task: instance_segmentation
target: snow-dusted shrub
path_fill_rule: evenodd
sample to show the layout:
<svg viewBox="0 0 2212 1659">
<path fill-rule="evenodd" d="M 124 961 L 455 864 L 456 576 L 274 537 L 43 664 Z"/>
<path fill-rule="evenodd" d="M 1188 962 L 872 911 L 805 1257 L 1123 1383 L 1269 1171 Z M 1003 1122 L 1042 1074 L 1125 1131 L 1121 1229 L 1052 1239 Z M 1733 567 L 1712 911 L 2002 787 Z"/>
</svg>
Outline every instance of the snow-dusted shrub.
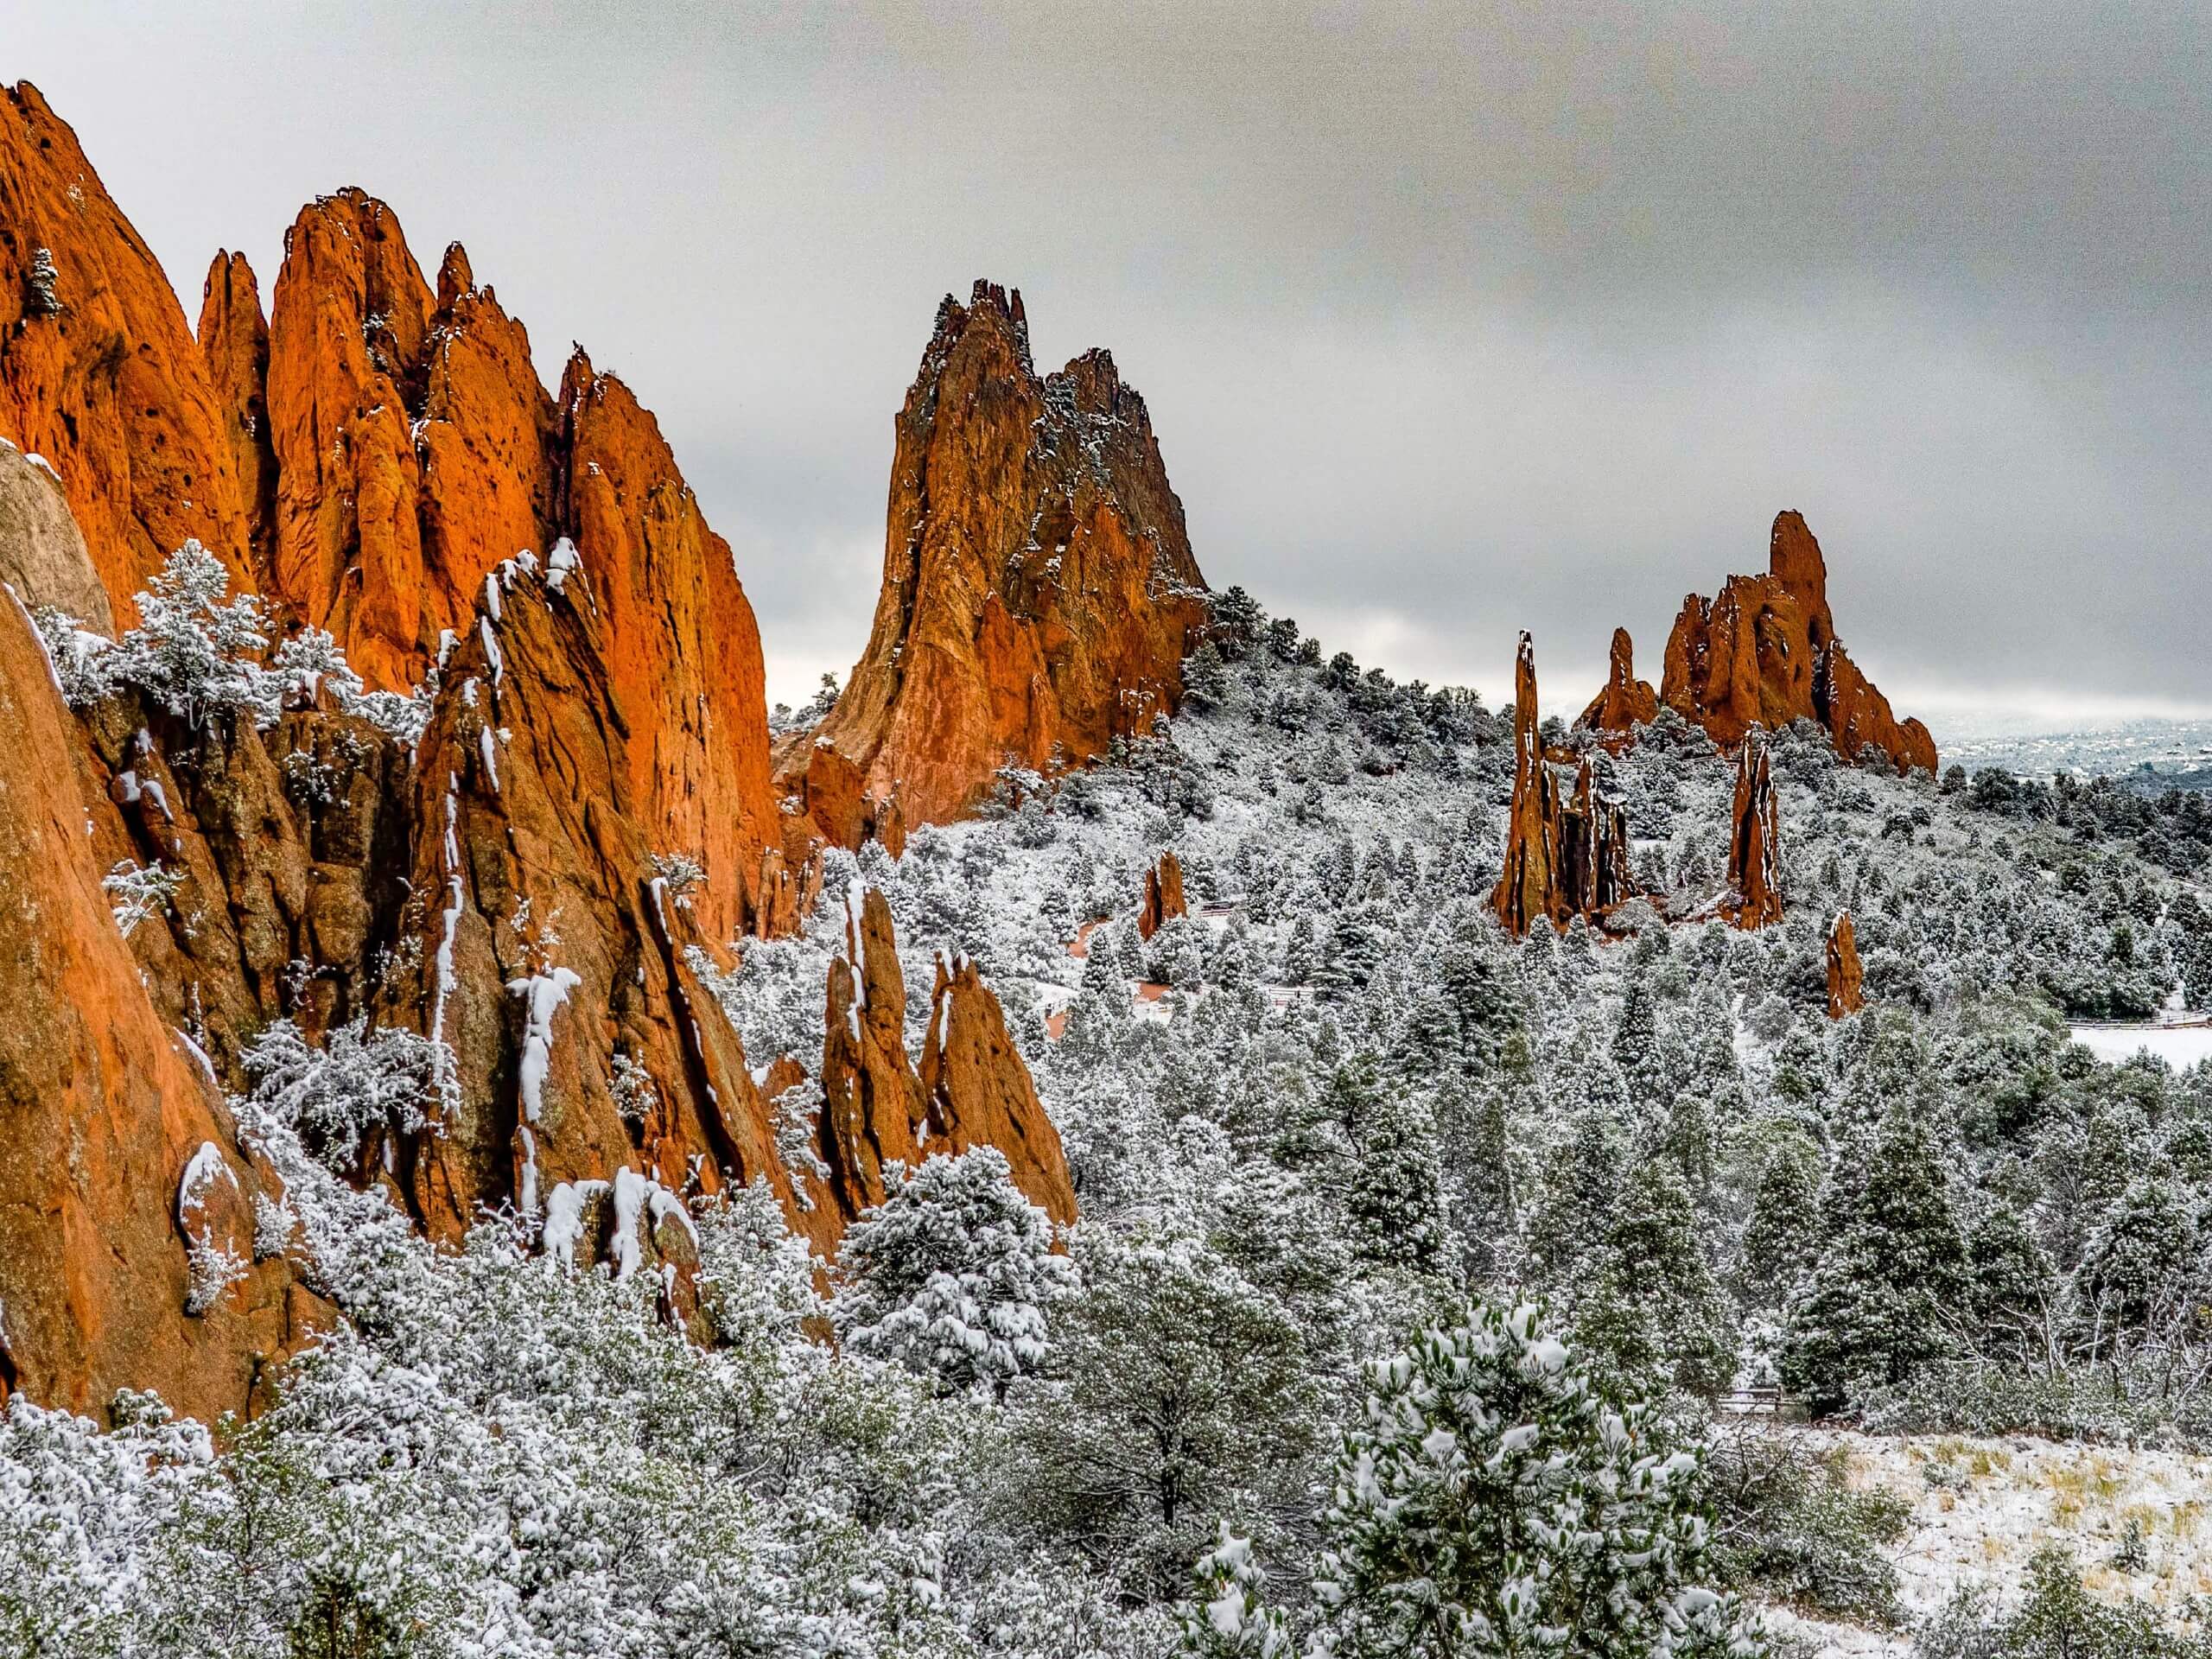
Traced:
<svg viewBox="0 0 2212 1659">
<path fill-rule="evenodd" d="M 114 688 L 113 642 L 55 607 L 43 606 L 33 614 L 33 623 L 66 702 L 73 709 L 86 709 L 111 694 Z"/>
<path fill-rule="evenodd" d="M 1464 1325 L 1427 1332 L 1407 1351 L 1371 1367 L 1366 1409 L 1344 1443 L 1315 1581 L 1338 1653 L 1351 1659 L 1385 1655 L 1433 1658 L 1516 1654 L 1562 1645 L 1596 1659 L 1651 1659 L 1656 1656 L 1761 1652 L 1764 1643 L 1719 1593 L 1703 1586 L 1707 1536 L 1700 1453 L 1670 1440 L 1637 1406 L 1617 1404 L 1594 1390 L 1587 1370 L 1555 1335 L 1540 1303 L 1476 1304 Z"/>
<path fill-rule="evenodd" d="M 186 879 L 182 871 L 173 871 L 158 861 L 143 868 L 128 860 L 118 862 L 101 883 L 110 898 L 111 910 L 120 932 L 127 938 L 141 922 L 163 914 Z"/>
<path fill-rule="evenodd" d="M 340 709 L 349 709 L 363 696 L 363 683 L 351 668 L 334 635 L 311 625 L 280 643 L 270 665 L 283 707 L 311 707 L 320 691 L 327 688 Z"/>
<path fill-rule="evenodd" d="M 1297 1649 L 1281 1613 L 1264 1604 L 1266 1574 L 1254 1557 L 1250 1539 L 1236 1535 L 1224 1520 L 1215 1548 L 1198 1559 L 1192 1598 L 1179 1611 L 1183 1627 L 1181 1651 L 1192 1659 L 1290 1659 Z"/>
<path fill-rule="evenodd" d="M 291 1020 L 273 1021 L 243 1052 L 240 1058 L 253 1084 L 252 1100 L 296 1131 L 335 1168 L 350 1168 L 364 1137 L 375 1127 L 404 1136 L 424 1127 L 426 1104 L 434 1096 L 441 1072 L 440 1044 L 400 1027 L 370 1028 L 365 1016 L 328 1033 L 323 1047 L 312 1046 Z"/>
<path fill-rule="evenodd" d="M 853 1352 L 893 1360 L 950 1389 L 985 1388 L 1001 1394 L 1014 1377 L 1037 1370 L 1046 1352 L 1046 1307 L 1075 1287 L 1076 1271 L 1065 1257 L 1053 1255 L 1050 1220 L 1012 1185 L 1007 1158 L 994 1147 L 979 1147 L 960 1156 L 933 1155 L 846 1231 L 838 1258 L 843 1283 L 831 1306 L 840 1338 Z"/>
</svg>

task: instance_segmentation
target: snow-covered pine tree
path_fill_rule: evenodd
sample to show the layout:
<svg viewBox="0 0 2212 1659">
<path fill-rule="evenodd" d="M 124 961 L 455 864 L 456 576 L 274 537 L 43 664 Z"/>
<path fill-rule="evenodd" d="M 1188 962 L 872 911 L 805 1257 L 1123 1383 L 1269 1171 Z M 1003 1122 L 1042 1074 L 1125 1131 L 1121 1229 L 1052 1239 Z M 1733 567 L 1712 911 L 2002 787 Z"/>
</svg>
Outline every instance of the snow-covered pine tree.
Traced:
<svg viewBox="0 0 2212 1659">
<path fill-rule="evenodd" d="M 840 1287 L 831 1301 L 831 1315 L 841 1341 L 854 1352 L 896 1361 L 950 1389 L 984 1389 L 1000 1395 L 1017 1376 L 1037 1370 L 1046 1354 L 1048 1307 L 1076 1287 L 1075 1268 L 1066 1257 L 1053 1254 L 1050 1220 L 1013 1185 L 1005 1154 L 992 1147 L 978 1147 L 958 1156 L 934 1154 L 846 1230 L 839 1252 Z"/>
</svg>

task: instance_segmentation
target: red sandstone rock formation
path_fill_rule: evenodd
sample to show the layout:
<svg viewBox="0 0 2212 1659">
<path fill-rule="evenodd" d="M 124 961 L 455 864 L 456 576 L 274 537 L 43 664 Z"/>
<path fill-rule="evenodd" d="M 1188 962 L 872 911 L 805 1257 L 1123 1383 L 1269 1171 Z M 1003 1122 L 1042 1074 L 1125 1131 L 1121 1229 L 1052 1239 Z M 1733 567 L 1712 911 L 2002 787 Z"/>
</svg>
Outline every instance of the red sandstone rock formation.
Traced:
<svg viewBox="0 0 2212 1659">
<path fill-rule="evenodd" d="M 450 247 L 434 295 L 385 205 L 351 188 L 304 207 L 288 234 L 270 323 L 265 399 L 276 466 L 273 585 L 305 620 L 331 629 L 371 685 L 400 689 L 422 678 L 442 634 L 466 626 L 487 571 L 520 550 L 545 556 L 558 535 L 558 416 L 531 369 L 526 332 L 500 309 L 491 289 L 474 288 L 465 254 Z"/>
<path fill-rule="evenodd" d="M 254 274 L 243 254 L 218 251 L 207 276 L 196 336 L 211 386 L 219 405 L 247 521 L 251 544 L 246 565 L 254 574 L 254 587 L 270 589 L 275 557 L 276 467 L 265 396 L 269 361 L 269 334 Z"/>
<path fill-rule="evenodd" d="M 700 635 L 702 563 L 658 568 L 673 543 L 599 532 L 580 569 L 521 561 L 493 573 L 477 621 L 448 656 L 440 694 L 415 766 L 410 902 L 400 919 L 420 967 L 386 988 L 385 1013 L 450 1045 L 456 1069 L 435 1132 L 398 1152 L 399 1184 L 435 1236 L 456 1236 L 482 1204 L 511 1197 L 525 1214 L 542 1210 L 556 1185 L 612 1179 L 626 1166 L 677 1194 L 766 1177 L 803 1230 L 805 1224 L 776 1151 L 767 1103 L 752 1081 L 740 1040 L 686 960 L 690 946 L 728 938 L 742 884 L 715 881 L 717 864 L 746 872 L 737 785 L 715 776 L 690 726 L 712 665 Z M 676 702 L 626 700 L 646 603 L 658 620 L 641 649 L 665 659 L 646 683 L 681 689 Z M 604 511 L 618 518 L 627 479 L 617 453 L 582 488 L 607 491 Z M 681 531 L 683 504 L 665 501 L 664 533 Z M 730 817 L 708 826 L 700 800 L 727 805 Z M 705 865 L 702 880 L 672 859 Z"/>
<path fill-rule="evenodd" d="M 1730 920 L 1738 928 L 1756 929 L 1782 919 L 1784 912 L 1780 885 L 1778 816 L 1767 743 L 1763 734 L 1753 733 L 1739 749 L 1737 781 L 1733 798 L 1728 875 L 1732 897 L 1724 908 Z"/>
<path fill-rule="evenodd" d="M 1122 383 L 1109 354 L 1094 350 L 1042 379 L 1033 370 L 1020 296 L 979 282 L 965 308 L 948 297 L 896 425 L 882 589 L 868 645 L 814 744 L 796 757 L 805 773 L 849 763 L 870 801 L 898 795 L 905 823 L 943 822 L 972 807 L 1007 760 L 1039 770 L 1103 753 L 1114 737 L 1142 732 L 1180 699 L 1180 660 L 1205 620 L 1204 586 L 1142 399 Z M 823 792 L 842 801 L 850 792 L 842 782 Z"/>
<path fill-rule="evenodd" d="M 1624 736 L 1656 716 L 1658 696 L 1649 683 L 1634 676 L 1631 638 L 1627 629 L 1617 626 L 1611 638 L 1608 683 L 1580 717 L 1576 725 L 1604 734 Z"/>
<path fill-rule="evenodd" d="M 88 839 L 73 753 L 78 740 L 20 606 L 0 594 L 0 1393 L 19 1389 L 39 1402 L 103 1416 L 118 1387 L 157 1388 L 174 1407 L 205 1417 L 245 1406 L 262 1363 L 295 1348 L 318 1305 L 296 1287 L 282 1260 L 252 1264 L 252 1195 L 268 1187 L 239 1145 L 219 1088 L 189 1042 L 157 1013 L 113 919 Z M 237 1256 L 245 1274 L 201 1312 L 188 1314 L 188 1240 L 208 1243 Z"/>
<path fill-rule="evenodd" d="M 26 81 L 0 98 L 0 434 L 56 468 L 119 623 L 136 620 L 131 597 L 183 540 L 197 537 L 250 578 L 248 503 L 240 487 L 224 413 L 172 289 L 150 251 L 109 197 L 74 135 Z"/>
<path fill-rule="evenodd" d="M 1014 1184 L 1058 1225 L 1071 1225 L 1077 1218 L 1077 1201 L 1059 1138 L 1007 1028 L 1001 1007 L 972 962 L 939 957 L 919 1076 L 927 1103 L 931 1151 L 941 1139 L 957 1154 L 980 1146 L 994 1147 L 1007 1155 Z"/>
<path fill-rule="evenodd" d="M 848 897 L 847 954 L 830 964 L 822 1079 L 823 1103 L 817 1135 L 837 1228 L 887 1197 L 889 1164 L 912 1166 L 934 1153 L 960 1154 L 987 1144 L 1006 1154 L 1015 1185 L 1059 1224 L 1073 1223 L 1077 1204 L 1060 1141 L 1007 1031 L 999 1002 L 970 962 L 938 962 L 921 1064 L 916 1069 L 904 1044 L 905 982 L 887 904 L 880 890 L 870 889 L 856 901 Z"/>
<path fill-rule="evenodd" d="M 1871 747 L 1900 772 L 1936 769 L 1937 758 L 1932 737 L 1916 719 L 1897 722 L 1887 702 L 1856 667 L 1835 635 L 1821 550 L 1801 515 L 1785 511 L 1774 521 L 1768 575 L 1732 577 L 1714 599 L 1688 596 L 1669 639 L 1660 699 L 1731 748 L 1756 724 L 1774 732 L 1798 719 L 1809 719 L 1827 728 L 1840 753 L 1857 762 Z"/>
<path fill-rule="evenodd" d="M 1144 896 L 1138 922 L 1140 938 L 1148 941 L 1169 918 L 1188 914 L 1179 860 L 1172 850 L 1165 850 L 1146 872 Z"/>
<path fill-rule="evenodd" d="M 1539 735 L 1540 719 L 1531 637 L 1524 632 L 1519 638 L 1516 676 L 1516 777 L 1506 837 L 1504 866 L 1492 903 L 1508 930 L 1519 937 L 1539 918 L 1561 925 L 1575 916 L 1598 917 L 1632 895 L 1625 817 L 1620 806 L 1599 793 L 1587 757 L 1578 766 L 1573 794 L 1564 796 Z"/>
<path fill-rule="evenodd" d="M 1832 923 L 1826 943 L 1826 959 L 1828 1016 L 1833 1020 L 1845 1018 L 1864 1007 L 1863 972 L 1855 942 L 1855 931 L 1849 911 L 1840 911 Z"/>
</svg>

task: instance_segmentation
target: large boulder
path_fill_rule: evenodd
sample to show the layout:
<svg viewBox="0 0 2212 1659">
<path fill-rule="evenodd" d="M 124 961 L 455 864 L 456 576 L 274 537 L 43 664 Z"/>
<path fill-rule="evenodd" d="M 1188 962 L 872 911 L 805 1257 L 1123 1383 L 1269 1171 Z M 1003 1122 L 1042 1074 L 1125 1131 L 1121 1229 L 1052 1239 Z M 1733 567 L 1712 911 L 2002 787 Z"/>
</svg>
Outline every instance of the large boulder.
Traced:
<svg viewBox="0 0 2212 1659">
<path fill-rule="evenodd" d="M 0 579 L 29 610 L 55 607 L 101 633 L 112 635 L 114 625 L 109 598 L 73 517 L 59 478 L 45 462 L 0 438 Z"/>
</svg>

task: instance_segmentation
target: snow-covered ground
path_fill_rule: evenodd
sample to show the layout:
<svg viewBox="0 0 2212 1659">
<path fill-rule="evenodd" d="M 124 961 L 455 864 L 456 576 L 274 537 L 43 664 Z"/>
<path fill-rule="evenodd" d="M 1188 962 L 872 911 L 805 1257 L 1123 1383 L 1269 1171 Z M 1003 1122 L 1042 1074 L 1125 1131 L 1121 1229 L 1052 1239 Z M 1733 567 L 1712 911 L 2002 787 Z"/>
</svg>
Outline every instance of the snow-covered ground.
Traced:
<svg viewBox="0 0 2212 1659">
<path fill-rule="evenodd" d="M 2146 1050 L 2179 1071 L 2212 1058 L 2212 1025 L 2179 1026 L 2083 1026 L 2071 1027 L 2073 1038 L 2107 1062 L 2123 1062 Z"/>
<path fill-rule="evenodd" d="M 1790 1430 L 1848 1450 L 1850 1483 L 1862 1489 L 1885 1486 L 1913 1505 L 1910 1530 L 1894 1548 L 1903 1606 L 1914 1621 L 1937 1611 L 1959 1588 L 1987 1584 L 2005 1605 L 2018 1602 L 2026 1581 L 2028 1560 L 2046 1543 L 2056 1542 L 2074 1553 L 2090 1594 L 2114 1602 L 2139 1597 L 2171 1608 L 2212 1592 L 2212 1456 L 2015 1439 L 1979 1440 L 1959 1437 L 1873 1437 L 1851 1432 Z M 1811 1637 L 1823 1656 L 1909 1656 L 1910 1636 L 1797 1620 L 1783 1613 L 1775 1620 Z M 2144 1565 L 2131 1573 L 2114 1561 L 2131 1521 L 2139 1526 Z"/>
</svg>

